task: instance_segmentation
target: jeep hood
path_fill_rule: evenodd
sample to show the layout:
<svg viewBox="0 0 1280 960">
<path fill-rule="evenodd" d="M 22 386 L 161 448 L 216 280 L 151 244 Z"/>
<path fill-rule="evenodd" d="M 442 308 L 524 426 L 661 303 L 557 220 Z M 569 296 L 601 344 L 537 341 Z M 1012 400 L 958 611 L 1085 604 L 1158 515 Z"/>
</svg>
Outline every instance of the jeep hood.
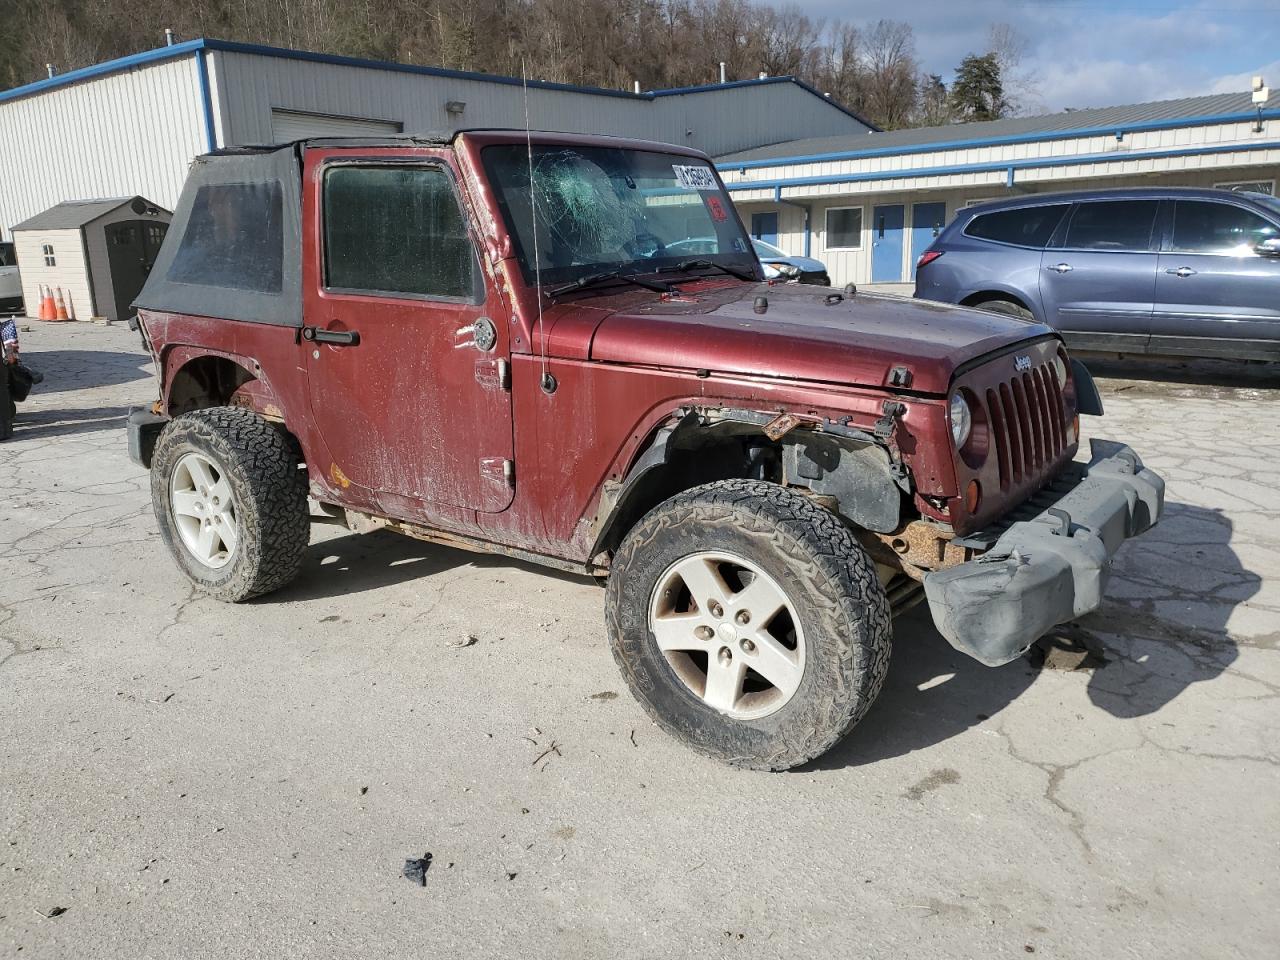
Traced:
<svg viewBox="0 0 1280 960">
<path fill-rule="evenodd" d="M 658 366 L 877 387 L 887 385 L 890 369 L 901 364 L 911 370 L 911 392 L 945 394 L 957 366 L 1014 343 L 1054 333 L 1048 326 L 1010 317 L 926 301 L 861 293 L 829 303 L 833 289 L 799 285 L 733 284 L 697 284 L 670 298 L 631 292 L 591 302 L 599 318 L 590 341 L 589 358 L 601 362 Z M 767 298 L 767 312 L 755 312 L 755 297 Z"/>
</svg>

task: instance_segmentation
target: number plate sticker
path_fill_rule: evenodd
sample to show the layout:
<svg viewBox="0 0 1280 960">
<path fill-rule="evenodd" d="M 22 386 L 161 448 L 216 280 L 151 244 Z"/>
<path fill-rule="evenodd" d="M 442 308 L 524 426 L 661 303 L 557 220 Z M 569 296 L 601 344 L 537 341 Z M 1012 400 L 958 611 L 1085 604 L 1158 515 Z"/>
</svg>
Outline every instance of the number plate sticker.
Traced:
<svg viewBox="0 0 1280 960">
<path fill-rule="evenodd" d="M 718 190 L 718 185 L 710 168 L 705 166 L 672 165 L 679 186 L 687 190 Z"/>
</svg>

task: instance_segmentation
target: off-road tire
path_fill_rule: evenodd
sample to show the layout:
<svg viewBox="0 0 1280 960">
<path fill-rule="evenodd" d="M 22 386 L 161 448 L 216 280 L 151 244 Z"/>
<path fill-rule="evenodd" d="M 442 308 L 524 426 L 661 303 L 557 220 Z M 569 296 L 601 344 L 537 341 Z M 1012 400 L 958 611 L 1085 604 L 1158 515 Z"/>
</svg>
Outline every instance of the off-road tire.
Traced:
<svg viewBox="0 0 1280 960">
<path fill-rule="evenodd" d="M 991 312 L 1013 317 L 1030 322 L 1034 320 L 1034 315 L 1025 307 L 1007 300 L 997 299 L 983 301 L 975 305 L 975 309 Z"/>
<path fill-rule="evenodd" d="M 301 457 L 294 439 L 250 410 L 236 407 L 212 407 L 181 415 L 167 424 L 156 443 L 151 470 L 152 501 L 162 537 L 181 569 L 196 586 L 217 599 L 236 603 L 280 589 L 297 577 L 309 539 L 310 524 L 304 471 L 299 468 Z M 231 485 L 239 529 L 239 543 L 229 563 L 220 569 L 206 566 L 184 546 L 175 525 L 169 491 L 172 472 L 184 455 L 196 451 L 216 463 Z"/>
<path fill-rule="evenodd" d="M 607 620 L 613 653 L 634 696 L 660 727 L 701 754 L 739 766 L 774 771 L 792 768 L 818 757 L 840 741 L 863 716 L 879 692 L 889 667 L 892 615 L 873 563 L 840 518 L 803 496 L 771 483 L 736 479 L 712 483 L 685 491 L 654 508 L 625 537 L 612 563 L 607 589 Z M 795 608 L 803 628 L 806 651 L 803 679 L 791 698 L 774 713 L 752 720 L 734 719 L 708 706 L 676 677 L 649 628 L 649 604 L 657 580 L 680 558 L 709 549 L 727 551 L 756 563 L 780 585 Z"/>
</svg>

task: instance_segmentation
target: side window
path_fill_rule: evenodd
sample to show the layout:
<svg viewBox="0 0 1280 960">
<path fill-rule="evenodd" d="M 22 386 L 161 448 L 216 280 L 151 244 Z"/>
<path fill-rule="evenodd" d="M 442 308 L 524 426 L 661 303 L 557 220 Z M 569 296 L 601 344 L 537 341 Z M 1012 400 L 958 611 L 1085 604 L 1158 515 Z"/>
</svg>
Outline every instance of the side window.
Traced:
<svg viewBox="0 0 1280 960">
<path fill-rule="evenodd" d="M 50 244 L 43 244 L 41 249 L 44 264 L 47 268 L 56 266 L 56 258 L 53 246 Z"/>
<path fill-rule="evenodd" d="M 1055 204 L 1000 211 L 977 216 L 965 229 L 965 235 L 1026 247 L 1041 248 L 1045 247 L 1070 204 Z"/>
<path fill-rule="evenodd" d="M 1064 246 L 1071 249 L 1083 249 L 1123 251 L 1147 251 L 1150 247 L 1151 235 L 1159 203 L 1155 200 L 1118 200 L 1114 201 L 1090 201 L 1080 203 L 1071 219 Z"/>
<path fill-rule="evenodd" d="M 1252 212 L 1230 204 L 1205 201 L 1176 201 L 1174 227 L 1170 249 L 1179 252 L 1244 256 L 1253 255 L 1255 246 L 1264 240 L 1280 236 L 1280 228 Z"/>
<path fill-rule="evenodd" d="M 480 278 L 472 244 L 449 174 L 439 167 L 379 166 L 333 166 L 324 177 L 324 217 L 326 286 L 334 289 L 474 301 L 481 299 Z"/>
<path fill-rule="evenodd" d="M 12 243 L 0 243 L 0 267 L 15 265 L 14 249 Z"/>
<path fill-rule="evenodd" d="M 826 210 L 825 219 L 826 249 L 859 249 L 862 245 L 862 226 L 863 210 L 859 207 L 852 208 L 830 208 Z"/>
</svg>

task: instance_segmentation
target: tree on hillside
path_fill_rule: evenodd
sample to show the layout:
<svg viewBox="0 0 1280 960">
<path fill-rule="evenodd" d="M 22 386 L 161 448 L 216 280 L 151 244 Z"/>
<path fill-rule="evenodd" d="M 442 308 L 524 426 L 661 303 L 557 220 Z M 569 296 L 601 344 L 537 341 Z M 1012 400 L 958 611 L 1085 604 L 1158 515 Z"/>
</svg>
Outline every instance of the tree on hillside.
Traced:
<svg viewBox="0 0 1280 960">
<path fill-rule="evenodd" d="M 956 118 L 964 122 L 993 120 L 1011 115 L 1011 105 L 1005 94 L 998 60 L 994 52 L 979 56 L 971 54 L 962 61 L 951 89 L 950 99 Z"/>
</svg>

